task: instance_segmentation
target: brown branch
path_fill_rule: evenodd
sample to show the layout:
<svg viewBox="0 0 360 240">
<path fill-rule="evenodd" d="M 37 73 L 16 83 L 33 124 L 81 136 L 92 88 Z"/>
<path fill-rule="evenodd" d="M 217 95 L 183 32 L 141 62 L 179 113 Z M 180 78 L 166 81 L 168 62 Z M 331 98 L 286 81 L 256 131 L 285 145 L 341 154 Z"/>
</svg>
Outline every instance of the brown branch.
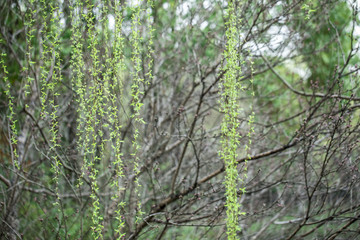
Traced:
<svg viewBox="0 0 360 240">
<path fill-rule="evenodd" d="M 344 226 L 339 230 L 337 231 L 328 238 L 326 239 L 330 240 L 334 240 L 340 233 L 346 229 L 351 225 L 360 219 L 360 215 L 357 216 L 350 221 Z"/>
<path fill-rule="evenodd" d="M 7 187 L 11 187 L 11 182 L 6 178 L 2 175 L 0 173 L 0 180 L 4 183 L 5 183 Z"/>
</svg>

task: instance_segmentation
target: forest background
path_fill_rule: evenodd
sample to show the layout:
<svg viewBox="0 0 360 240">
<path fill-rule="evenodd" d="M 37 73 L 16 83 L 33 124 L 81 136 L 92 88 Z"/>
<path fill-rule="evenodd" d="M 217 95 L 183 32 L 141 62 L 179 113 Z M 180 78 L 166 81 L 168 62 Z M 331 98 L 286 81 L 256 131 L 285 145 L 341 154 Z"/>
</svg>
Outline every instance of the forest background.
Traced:
<svg viewBox="0 0 360 240">
<path fill-rule="evenodd" d="M 0 229 L 0 239 L 356 239 L 360 238 L 359 147 L 360 106 L 359 75 L 359 2 L 350 0 L 255 0 L 251 1 L 187 0 L 130 1 L 122 0 L 83 1 L 77 0 L 10 0 L 0 2 Z"/>
</svg>

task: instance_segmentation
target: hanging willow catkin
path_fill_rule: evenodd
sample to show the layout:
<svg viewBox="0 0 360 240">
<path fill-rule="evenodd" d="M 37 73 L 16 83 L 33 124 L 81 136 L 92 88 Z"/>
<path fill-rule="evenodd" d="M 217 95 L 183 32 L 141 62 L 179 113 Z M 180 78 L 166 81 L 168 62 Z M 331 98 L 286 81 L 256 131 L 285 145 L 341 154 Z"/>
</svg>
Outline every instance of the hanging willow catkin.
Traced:
<svg viewBox="0 0 360 240">
<path fill-rule="evenodd" d="M 225 72 L 221 86 L 222 90 L 221 101 L 221 111 L 224 115 L 224 116 L 221 126 L 221 132 L 222 134 L 220 156 L 225 165 L 225 182 L 224 182 L 226 190 L 226 212 L 227 216 L 226 223 L 228 239 L 230 240 L 237 239 L 237 232 L 241 230 L 239 224 L 238 218 L 241 213 L 238 192 L 238 188 L 239 174 L 237 168 L 238 149 L 240 141 L 238 115 L 239 117 L 240 106 L 237 101 L 239 92 L 243 90 L 243 89 L 238 78 L 241 74 L 241 68 L 242 60 L 237 50 L 239 37 L 238 36 L 237 24 L 242 21 L 237 18 L 235 8 L 235 3 L 232 1 L 228 1 L 228 20 L 226 24 L 227 28 L 226 34 L 227 42 L 224 54 L 225 61 L 225 65 L 222 70 Z"/>
</svg>

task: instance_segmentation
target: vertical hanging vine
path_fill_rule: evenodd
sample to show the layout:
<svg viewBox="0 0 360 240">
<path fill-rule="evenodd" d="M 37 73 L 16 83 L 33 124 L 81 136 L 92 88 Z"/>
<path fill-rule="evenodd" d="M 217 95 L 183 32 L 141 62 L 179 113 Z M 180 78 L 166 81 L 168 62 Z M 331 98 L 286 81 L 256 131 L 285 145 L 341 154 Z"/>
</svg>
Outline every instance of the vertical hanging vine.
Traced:
<svg viewBox="0 0 360 240">
<path fill-rule="evenodd" d="M 95 239 L 102 239 L 103 221 L 103 217 L 100 213 L 101 206 L 98 194 L 99 190 L 97 180 L 97 175 L 99 171 L 96 166 L 97 162 L 101 162 L 101 158 L 104 147 L 104 136 L 101 127 L 102 119 L 106 113 L 102 110 L 102 105 L 104 90 L 100 83 L 99 76 L 100 67 L 98 53 L 98 33 L 95 27 L 94 5 L 87 1 L 83 4 L 80 0 L 73 3 L 72 11 L 73 31 L 72 46 L 73 51 L 72 62 L 74 75 L 73 78 L 73 86 L 77 95 L 77 101 L 79 105 L 78 110 L 77 128 L 78 142 L 78 148 L 84 157 L 81 169 L 81 175 L 79 179 L 78 187 L 80 191 L 84 180 L 88 178 L 88 183 L 90 186 L 91 192 L 90 197 L 92 201 L 92 234 Z M 83 16 L 85 20 L 87 29 L 88 41 L 84 42 L 81 30 L 81 19 Z M 84 62 L 83 48 L 84 43 L 90 51 L 90 63 L 88 67 Z M 88 79 L 83 71 L 88 71 Z"/>
<path fill-rule="evenodd" d="M 140 30 L 141 24 L 141 18 L 142 8 L 141 10 L 142 1 L 138 1 L 131 7 L 132 15 L 132 21 L 131 25 L 132 33 L 131 43 L 132 47 L 132 60 L 134 71 L 133 69 L 132 74 L 133 82 L 131 86 L 131 93 L 132 99 L 131 106 L 133 107 L 133 111 L 132 118 L 134 122 L 133 137 L 132 145 L 133 149 L 132 155 L 134 159 L 132 160 L 134 161 L 133 165 L 135 177 L 134 184 L 135 182 L 135 191 L 137 204 L 136 211 L 136 216 L 135 223 L 138 223 L 143 213 L 141 209 L 142 208 L 140 198 L 140 189 L 141 185 L 139 181 L 139 177 L 140 169 L 139 162 L 140 160 L 138 155 L 140 147 L 139 140 L 139 131 L 138 124 L 143 124 L 145 123 L 140 114 L 141 108 L 143 104 L 140 100 L 143 93 L 140 89 L 141 85 L 144 83 L 144 79 L 141 76 L 142 65 L 141 54 L 141 45 L 140 47 L 141 34 Z"/>
<path fill-rule="evenodd" d="M 227 42 L 224 57 L 226 62 L 223 70 L 225 73 L 222 81 L 221 112 L 225 114 L 221 126 L 221 131 L 222 135 L 220 156 L 223 160 L 225 165 L 226 211 L 227 215 L 226 223 L 228 239 L 232 240 L 237 238 L 237 233 L 240 229 L 238 222 L 238 218 L 240 214 L 240 207 L 239 198 L 237 193 L 239 176 L 237 168 L 237 161 L 238 154 L 237 152 L 241 137 L 238 132 L 239 124 L 238 118 L 240 109 L 237 99 L 240 90 L 243 90 L 239 80 L 237 79 L 241 72 L 241 60 L 237 51 L 238 43 L 238 33 L 237 28 L 238 20 L 236 16 L 235 3 L 230 0 L 228 3 L 228 20 L 226 24 L 227 29 L 226 34 Z"/>
<path fill-rule="evenodd" d="M 70 62 L 72 69 L 72 88 L 76 95 L 75 100 L 77 104 L 76 112 L 77 114 L 76 123 L 77 127 L 76 131 L 77 141 L 77 150 L 83 157 L 84 153 L 85 139 L 84 134 L 86 109 L 85 98 L 85 93 L 86 91 L 84 81 L 84 72 L 83 45 L 83 41 L 81 29 L 81 17 L 83 9 L 82 1 L 75 0 L 71 2 L 70 9 L 71 19 L 72 23 L 71 34 L 71 45 L 72 54 Z M 83 179 L 85 174 L 84 170 L 86 165 L 83 161 L 81 171 L 81 176 L 79 176 L 77 187 L 81 193 L 81 187 L 83 184 Z M 80 225 L 83 226 L 83 216 L 81 213 L 80 220 Z M 78 198 L 81 205 L 82 203 L 82 198 Z M 82 236 L 82 228 L 81 226 L 80 236 Z"/>
<path fill-rule="evenodd" d="M 49 121 L 50 142 L 49 151 L 51 157 L 52 163 L 51 169 L 54 174 L 52 181 L 55 186 L 55 191 L 56 199 L 54 205 L 63 218 L 64 215 L 59 194 L 59 178 L 62 164 L 61 163 L 57 151 L 60 146 L 60 137 L 58 131 L 59 126 L 58 119 L 58 108 L 57 99 L 59 95 L 57 91 L 59 84 L 62 80 L 61 69 L 61 61 L 59 51 L 60 28 L 58 24 L 60 21 L 60 15 L 59 6 L 54 4 L 53 2 L 48 3 L 44 0 L 40 1 L 42 8 L 42 18 L 44 26 L 43 34 L 42 49 L 43 49 L 41 57 L 42 62 L 41 71 L 40 91 L 41 107 L 41 114 L 44 121 Z M 57 218 L 59 227 L 58 232 L 63 235 L 62 226 L 62 221 L 61 216 Z M 66 224 L 65 226 L 65 233 L 66 231 Z"/>
<path fill-rule="evenodd" d="M 77 102 L 78 106 L 76 110 L 78 115 L 77 120 L 77 128 L 78 144 L 78 148 L 80 152 L 82 151 L 83 141 L 83 135 L 84 129 L 86 108 L 85 105 L 85 87 L 83 83 L 84 79 L 84 72 L 83 74 L 84 67 L 84 63 L 82 51 L 83 47 L 83 40 L 81 30 L 81 13 L 83 9 L 81 1 L 76 0 L 71 4 L 71 8 L 72 30 L 71 28 L 72 36 L 71 40 L 72 42 L 72 53 L 71 62 L 73 76 L 72 77 L 72 87 L 75 91 L 76 95 L 75 101 Z M 82 183 L 80 180 L 80 186 Z"/>
<path fill-rule="evenodd" d="M 103 217 L 100 213 L 101 206 L 98 194 L 99 188 L 98 189 L 97 178 L 98 170 L 95 163 L 100 160 L 100 156 L 97 153 L 97 141 L 98 137 L 101 137 L 101 133 L 98 131 L 102 113 L 101 112 L 102 91 L 99 78 L 99 55 L 98 57 L 99 50 L 97 49 L 98 45 L 98 36 L 95 25 L 94 5 L 90 1 L 86 1 L 87 14 L 85 16 L 88 29 L 88 47 L 90 51 L 91 65 L 89 68 L 89 73 L 88 90 L 89 94 L 85 100 L 88 114 L 86 117 L 85 136 L 85 147 L 84 164 L 90 181 L 91 193 L 90 197 L 92 200 L 92 223 L 93 221 L 92 229 L 92 233 L 95 239 L 103 239 L 102 231 L 104 226 L 102 222 Z"/>
<path fill-rule="evenodd" d="M 125 203 L 121 200 L 121 196 L 124 190 L 122 186 L 122 180 L 124 176 L 123 168 L 122 153 L 120 152 L 122 140 L 121 139 L 121 132 L 122 126 L 120 121 L 119 110 L 122 100 L 123 75 L 125 71 L 124 56 L 123 57 L 124 39 L 122 35 L 123 7 L 119 1 L 115 1 L 113 10 L 115 15 L 114 41 L 113 50 L 114 55 L 112 63 L 113 75 L 112 81 L 109 84 L 110 98 L 112 109 L 110 110 L 109 121 L 113 126 L 113 131 L 110 132 L 110 137 L 112 144 L 112 148 L 114 152 L 114 159 L 113 163 L 114 167 L 115 175 L 111 186 L 115 188 L 115 192 L 112 198 L 116 203 L 116 218 L 118 226 L 115 229 L 118 239 L 122 239 L 125 234 L 122 231 L 125 224 L 122 213 Z"/>
<path fill-rule="evenodd" d="M 16 145 L 17 147 L 17 136 L 18 134 L 16 124 L 17 120 L 15 119 L 14 102 L 14 98 L 11 94 L 10 90 L 11 86 L 10 82 L 8 78 L 8 73 L 7 66 L 5 62 L 5 57 L 6 59 L 7 55 L 4 51 L 3 53 L 2 51 L 0 61 L 1 68 L 3 72 L 3 80 L 5 84 L 5 95 L 7 96 L 8 100 L 8 104 L 9 112 L 7 117 L 9 121 L 10 131 L 9 130 L 10 142 L 11 155 L 13 162 L 14 168 L 20 169 L 20 165 L 18 161 L 18 155 Z M 0 39 L 0 43 L 2 43 L 2 39 Z"/>
<path fill-rule="evenodd" d="M 33 80 L 35 79 L 31 77 L 31 71 L 32 67 L 35 62 L 32 61 L 32 52 L 34 49 L 32 42 L 35 36 L 36 28 L 35 30 L 34 24 L 36 21 L 36 16 L 37 12 L 35 4 L 35 0 L 29 0 L 29 9 L 26 14 L 25 17 L 25 23 L 24 23 L 26 27 L 25 29 L 26 33 L 26 62 L 22 70 L 25 74 L 26 78 L 24 86 L 25 98 L 30 93 Z"/>
<path fill-rule="evenodd" d="M 81 191 L 84 180 L 89 179 L 88 183 L 91 189 L 92 209 L 92 231 L 95 239 L 103 238 L 102 232 L 103 228 L 103 218 L 100 212 L 101 208 L 97 184 L 97 174 L 99 170 L 96 166 L 100 162 L 105 164 L 103 155 L 107 155 L 106 146 L 107 141 L 111 149 L 111 156 L 114 173 L 110 186 L 115 190 L 111 200 L 116 202 L 117 208 L 116 213 L 117 225 L 116 230 L 118 239 L 123 237 L 122 229 L 124 225 L 123 211 L 125 204 L 121 198 L 124 191 L 124 181 L 123 163 L 121 149 L 122 138 L 121 133 L 122 128 L 120 111 L 122 102 L 122 92 L 124 76 L 126 70 L 124 52 L 124 38 L 121 32 L 122 28 L 124 6 L 121 1 L 105 2 L 95 7 L 87 0 L 84 4 L 76 0 L 72 2 L 72 45 L 73 53 L 71 62 L 73 69 L 73 88 L 76 93 L 76 100 L 79 104 L 77 125 L 78 149 L 84 157 L 78 186 Z M 133 111 L 131 118 L 133 119 L 134 133 L 132 143 L 132 154 L 135 177 L 136 213 L 135 221 L 138 222 L 142 215 L 139 188 L 141 187 L 138 176 L 139 172 L 139 125 L 144 123 L 140 113 L 142 104 L 140 100 L 143 93 L 140 89 L 145 80 L 141 75 L 142 68 L 141 31 L 142 1 L 131 6 L 132 16 L 131 23 L 132 29 L 130 42 L 131 44 L 133 69 L 131 73 L 133 81 L 131 88 L 132 99 L 131 104 Z M 104 64 L 100 65 L 98 45 L 97 41 L 101 33 L 96 31 L 95 14 L 103 16 L 99 21 L 101 30 L 105 31 L 103 37 L 106 42 L 110 40 L 108 33 L 108 25 L 109 5 L 113 4 L 112 9 L 115 16 L 115 22 L 113 48 L 105 45 Z M 147 79 L 146 83 L 150 83 L 152 79 L 152 50 L 153 32 L 150 20 L 151 9 L 154 3 L 149 0 L 147 16 L 149 32 L 149 45 L 147 45 L 148 71 L 146 75 Z M 90 65 L 85 65 L 83 59 L 87 57 L 82 54 L 84 43 L 90 51 Z M 86 23 L 88 41 L 83 41 L 81 21 L 82 16 Z M 89 72 L 88 77 L 83 72 Z M 109 136 L 105 135 L 108 131 Z M 100 77 L 100 68 L 102 73 Z"/>
</svg>

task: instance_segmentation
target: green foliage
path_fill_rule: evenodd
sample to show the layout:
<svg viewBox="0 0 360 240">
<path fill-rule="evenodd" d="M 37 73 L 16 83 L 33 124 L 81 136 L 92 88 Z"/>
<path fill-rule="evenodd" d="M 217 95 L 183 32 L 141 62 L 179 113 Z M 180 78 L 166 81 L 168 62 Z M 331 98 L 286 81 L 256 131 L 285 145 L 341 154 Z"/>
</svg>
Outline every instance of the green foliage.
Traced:
<svg viewBox="0 0 360 240">
<path fill-rule="evenodd" d="M 221 141 L 222 145 L 220 153 L 221 158 L 224 161 L 226 170 L 225 182 L 226 192 L 226 200 L 227 218 L 226 222 L 228 239 L 237 239 L 237 232 L 241 230 L 238 221 L 239 214 L 241 213 L 239 208 L 240 206 L 238 198 L 238 179 L 239 179 L 237 167 L 238 149 L 241 137 L 238 132 L 239 124 L 238 118 L 240 108 L 237 102 L 239 91 L 243 89 L 238 78 L 241 73 L 241 67 L 242 61 L 239 57 L 236 50 L 238 35 L 237 27 L 238 20 L 235 13 L 235 7 L 233 1 L 228 1 L 228 13 L 229 19 L 227 23 L 227 29 L 226 33 L 227 41 L 226 49 L 224 55 L 226 62 L 224 69 L 225 75 L 222 84 L 223 89 L 221 103 L 221 110 L 224 114 L 224 118 L 221 125 L 222 140 Z"/>
<path fill-rule="evenodd" d="M 336 4 L 329 3 L 326 7 L 328 10 L 326 16 L 314 15 L 311 18 L 306 16 L 307 24 L 303 25 L 301 30 L 303 38 L 303 47 L 301 51 L 305 56 L 304 60 L 306 61 L 311 72 L 311 76 L 308 78 L 308 82 L 318 82 L 321 88 L 327 84 L 333 84 L 329 80 L 334 74 L 334 72 L 338 71 L 338 66 L 344 63 L 345 59 L 344 59 L 349 53 L 351 45 L 351 40 L 347 35 L 342 33 L 349 31 L 351 16 L 351 12 L 348 5 L 345 1 L 340 1 Z M 316 1 L 311 2 L 318 7 L 320 7 L 318 2 Z M 351 66 L 355 63 L 357 59 L 352 59 Z"/>
<path fill-rule="evenodd" d="M 311 4 L 311 0 L 310 1 L 306 1 L 309 3 L 304 3 L 301 8 L 302 9 L 306 11 L 306 15 L 305 20 L 311 19 L 310 18 L 311 14 L 315 12 L 317 10 L 312 9 Z"/>
</svg>

